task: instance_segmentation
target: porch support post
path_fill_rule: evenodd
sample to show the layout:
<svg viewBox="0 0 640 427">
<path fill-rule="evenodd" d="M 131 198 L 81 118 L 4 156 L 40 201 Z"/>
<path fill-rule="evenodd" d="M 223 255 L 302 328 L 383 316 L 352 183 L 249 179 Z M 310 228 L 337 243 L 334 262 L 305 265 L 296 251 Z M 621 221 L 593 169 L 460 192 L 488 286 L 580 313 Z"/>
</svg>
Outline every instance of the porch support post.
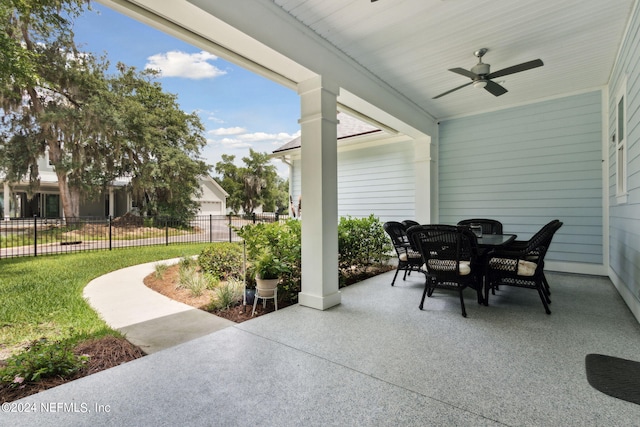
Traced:
<svg viewBox="0 0 640 427">
<path fill-rule="evenodd" d="M 11 194 L 10 187 L 8 182 L 4 182 L 3 185 L 4 189 L 3 190 L 3 200 L 4 220 L 9 222 L 10 218 L 10 210 Z"/>
<path fill-rule="evenodd" d="M 415 220 L 422 224 L 428 224 L 433 222 L 432 209 L 432 187 L 431 173 L 432 169 L 431 156 L 431 138 L 425 135 L 414 140 L 414 153 L 415 187 L 416 191 L 415 196 Z"/>
<path fill-rule="evenodd" d="M 337 153 L 337 98 L 340 87 L 319 76 L 298 84 L 298 92 L 301 98 L 301 183 L 303 199 L 302 207 L 302 287 L 299 297 L 299 304 L 305 306 L 321 310 L 340 304 L 341 300 L 338 276 Z"/>
</svg>

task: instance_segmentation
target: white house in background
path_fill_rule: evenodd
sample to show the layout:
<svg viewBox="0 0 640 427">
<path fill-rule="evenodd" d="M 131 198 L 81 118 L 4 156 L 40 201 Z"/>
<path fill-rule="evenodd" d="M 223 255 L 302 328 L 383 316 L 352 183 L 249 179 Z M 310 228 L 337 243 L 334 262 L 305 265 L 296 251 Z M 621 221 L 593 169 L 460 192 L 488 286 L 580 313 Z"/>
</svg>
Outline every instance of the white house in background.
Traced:
<svg viewBox="0 0 640 427">
<path fill-rule="evenodd" d="M 413 139 L 375 121 L 354 112 L 338 112 L 337 138 L 338 144 L 338 216 L 367 217 L 372 213 L 382 221 L 415 218 L 415 201 L 416 193 L 414 160 L 416 147 Z M 290 194 L 296 209 L 301 193 L 301 137 L 297 137 L 272 152 L 271 157 L 279 159 L 289 165 L 289 176 Z"/>
<path fill-rule="evenodd" d="M 11 183 L 4 181 L 4 177 L 0 174 L 0 183 L 2 190 L 0 194 L 0 218 L 7 220 L 14 218 L 24 218 L 36 216 L 42 218 L 59 218 L 63 216 L 62 204 L 58 187 L 57 177 L 46 155 L 38 161 L 40 176 L 40 186 L 32 198 L 28 197 L 28 182 Z M 104 217 L 108 216 L 117 217 L 133 210 L 134 208 L 131 196 L 127 189 L 129 179 L 120 178 L 113 181 L 108 188 L 106 193 L 92 200 L 85 200 L 80 207 L 80 217 Z M 226 198 L 229 194 L 208 175 L 200 178 L 200 187 L 202 195 L 198 199 L 200 206 L 197 215 L 224 215 L 226 211 Z"/>
<path fill-rule="evenodd" d="M 197 199 L 200 205 L 197 215 L 226 215 L 226 199 L 229 195 L 211 176 L 207 175 L 207 176 L 200 177 L 201 196 Z"/>
</svg>

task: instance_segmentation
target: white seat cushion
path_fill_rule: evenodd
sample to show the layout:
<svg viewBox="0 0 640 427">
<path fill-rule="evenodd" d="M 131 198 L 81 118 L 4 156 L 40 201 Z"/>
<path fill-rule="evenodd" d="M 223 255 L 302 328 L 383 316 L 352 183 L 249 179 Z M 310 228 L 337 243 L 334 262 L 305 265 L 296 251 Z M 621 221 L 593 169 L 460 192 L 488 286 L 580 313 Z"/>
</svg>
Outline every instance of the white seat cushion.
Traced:
<svg viewBox="0 0 640 427">
<path fill-rule="evenodd" d="M 408 256 L 407 253 L 401 253 L 399 256 L 399 260 L 402 261 L 406 261 L 409 259 L 420 259 L 421 257 L 422 256 L 418 253 L 410 250 Z"/>
<path fill-rule="evenodd" d="M 432 259 L 428 261 L 429 269 L 436 271 L 450 271 L 454 269 L 456 261 L 454 260 L 442 260 Z M 471 273 L 470 261 L 460 261 L 459 266 L 459 275 L 467 275 Z"/>
<path fill-rule="evenodd" d="M 518 275 L 525 276 L 533 276 L 535 273 L 537 266 L 537 264 L 533 262 L 529 261 L 520 260 L 518 263 Z"/>
<path fill-rule="evenodd" d="M 492 258 L 489 264 L 492 269 L 501 270 L 508 270 L 512 271 L 515 265 L 516 260 L 507 258 Z M 529 277 L 534 275 L 537 267 L 536 263 L 529 261 L 522 260 L 518 260 L 517 271 L 518 276 L 527 276 Z"/>
</svg>

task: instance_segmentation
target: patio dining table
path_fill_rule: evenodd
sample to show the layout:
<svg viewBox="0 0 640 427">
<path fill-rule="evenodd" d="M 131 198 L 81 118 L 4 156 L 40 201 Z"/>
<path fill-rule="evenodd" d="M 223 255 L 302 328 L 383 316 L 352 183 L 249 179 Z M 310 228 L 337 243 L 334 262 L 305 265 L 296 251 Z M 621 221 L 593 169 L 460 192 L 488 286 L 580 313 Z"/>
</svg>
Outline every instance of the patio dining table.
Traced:
<svg viewBox="0 0 640 427">
<path fill-rule="evenodd" d="M 504 246 L 514 241 L 518 236 L 514 234 L 484 234 L 480 237 L 477 237 L 478 247 L 485 249 L 491 249 L 499 247 Z"/>
<path fill-rule="evenodd" d="M 481 285 L 483 290 L 484 291 L 488 285 L 487 281 L 488 277 L 488 268 L 487 255 L 494 249 L 505 246 L 514 241 L 518 236 L 514 234 L 484 234 L 480 237 L 477 237 L 478 248 L 480 249 L 478 254 L 479 262 L 482 267 L 482 281 Z M 486 301 L 482 302 L 486 305 Z"/>
</svg>

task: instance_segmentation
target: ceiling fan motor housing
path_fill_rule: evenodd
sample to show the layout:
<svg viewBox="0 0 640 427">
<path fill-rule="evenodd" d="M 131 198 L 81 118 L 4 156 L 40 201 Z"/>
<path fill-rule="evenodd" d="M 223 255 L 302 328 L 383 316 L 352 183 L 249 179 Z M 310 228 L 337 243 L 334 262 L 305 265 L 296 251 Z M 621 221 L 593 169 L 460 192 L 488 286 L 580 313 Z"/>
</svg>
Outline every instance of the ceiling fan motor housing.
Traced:
<svg viewBox="0 0 640 427">
<path fill-rule="evenodd" d="M 483 63 L 479 63 L 472 67 L 471 72 L 472 72 L 478 75 L 485 75 L 489 74 L 490 66 L 491 65 Z"/>
</svg>

